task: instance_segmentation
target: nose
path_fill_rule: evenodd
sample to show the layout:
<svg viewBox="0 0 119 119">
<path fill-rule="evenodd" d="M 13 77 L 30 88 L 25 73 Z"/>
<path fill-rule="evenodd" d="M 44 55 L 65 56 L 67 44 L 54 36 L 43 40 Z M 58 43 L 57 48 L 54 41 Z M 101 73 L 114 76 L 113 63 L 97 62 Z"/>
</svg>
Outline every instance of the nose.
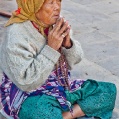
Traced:
<svg viewBox="0 0 119 119">
<path fill-rule="evenodd" d="M 55 2 L 54 5 L 54 10 L 56 10 L 60 9 L 60 7 L 59 3 Z"/>
</svg>

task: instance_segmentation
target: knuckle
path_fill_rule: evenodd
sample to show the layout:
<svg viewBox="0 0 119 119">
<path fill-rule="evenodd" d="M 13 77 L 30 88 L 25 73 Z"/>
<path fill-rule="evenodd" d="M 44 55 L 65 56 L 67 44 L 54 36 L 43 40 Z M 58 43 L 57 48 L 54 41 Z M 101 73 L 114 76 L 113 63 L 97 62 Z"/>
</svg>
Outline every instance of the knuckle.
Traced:
<svg viewBox="0 0 119 119">
<path fill-rule="evenodd" d="M 58 39 L 58 35 L 55 35 L 54 38 L 57 39 Z"/>
</svg>

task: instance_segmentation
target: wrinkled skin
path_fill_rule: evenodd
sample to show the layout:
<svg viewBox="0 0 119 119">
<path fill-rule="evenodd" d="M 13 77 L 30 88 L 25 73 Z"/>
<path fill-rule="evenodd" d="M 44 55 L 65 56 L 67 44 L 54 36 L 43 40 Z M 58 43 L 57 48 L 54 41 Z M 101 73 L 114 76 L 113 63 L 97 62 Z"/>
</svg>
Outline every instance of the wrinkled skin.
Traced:
<svg viewBox="0 0 119 119">
<path fill-rule="evenodd" d="M 45 0 L 44 4 L 42 6 L 38 11 L 36 14 L 37 19 L 47 25 L 51 25 L 55 24 L 57 20 L 59 17 L 61 9 L 61 1 L 59 0 Z"/>
<path fill-rule="evenodd" d="M 64 18 L 62 18 L 60 17 L 61 5 L 61 0 L 45 0 L 44 4 L 42 6 L 38 11 L 36 14 L 36 18 L 47 27 L 55 24 L 55 25 L 51 31 L 49 31 L 48 38 L 48 45 L 54 49 L 58 51 L 61 46 L 64 46 L 66 48 L 70 48 L 72 46 L 69 33 L 70 31 L 70 27 L 67 21 L 65 22 Z"/>
</svg>

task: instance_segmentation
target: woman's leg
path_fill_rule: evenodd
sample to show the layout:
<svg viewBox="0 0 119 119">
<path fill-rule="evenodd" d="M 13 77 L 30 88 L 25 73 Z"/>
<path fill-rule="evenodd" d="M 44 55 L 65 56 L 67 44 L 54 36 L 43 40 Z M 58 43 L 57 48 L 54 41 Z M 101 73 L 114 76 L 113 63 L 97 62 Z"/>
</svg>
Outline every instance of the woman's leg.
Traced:
<svg viewBox="0 0 119 119">
<path fill-rule="evenodd" d="M 84 112 L 82 111 L 78 104 L 75 104 L 73 107 L 73 113 L 71 116 L 71 112 L 67 111 L 69 112 L 64 112 L 63 115 L 63 119 L 73 119 L 79 117 L 85 116 Z M 73 115 L 73 118 L 72 116 Z"/>
<path fill-rule="evenodd" d="M 62 112 L 61 108 L 60 110 L 60 106 L 59 104 L 55 98 L 51 96 L 44 95 L 42 96 L 38 96 L 28 97 L 22 105 L 22 106 L 19 113 L 19 118 L 22 119 L 63 119 Z"/>
<path fill-rule="evenodd" d="M 112 115 L 112 112 L 114 108 L 116 96 L 116 88 L 114 84 L 105 82 L 97 82 L 93 80 L 88 80 L 83 84 L 85 85 L 82 85 L 81 89 L 80 89 L 76 91 L 71 93 L 66 92 L 68 101 L 69 101 L 73 104 L 77 103 L 80 107 L 81 109 L 85 114 L 86 115 L 90 117 L 92 116 L 99 117 L 103 119 L 110 119 Z"/>
</svg>

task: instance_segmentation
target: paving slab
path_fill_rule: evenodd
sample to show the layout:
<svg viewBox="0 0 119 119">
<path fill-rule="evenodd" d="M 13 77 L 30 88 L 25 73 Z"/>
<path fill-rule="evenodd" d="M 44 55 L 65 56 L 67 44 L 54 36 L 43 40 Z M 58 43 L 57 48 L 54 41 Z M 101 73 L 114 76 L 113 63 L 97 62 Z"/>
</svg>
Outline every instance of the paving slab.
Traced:
<svg viewBox="0 0 119 119">
<path fill-rule="evenodd" d="M 85 57 L 90 60 L 105 68 L 109 70 L 114 74 L 118 76 L 119 76 L 119 61 L 118 63 L 119 59 L 119 55 L 118 57 L 119 51 L 119 40 L 117 39 L 115 39 L 103 34 L 98 31 L 95 31 L 90 33 L 79 35 L 75 35 L 75 37 L 77 40 L 78 38 L 81 43 L 85 53 Z"/>
<path fill-rule="evenodd" d="M 15 0 L 0 0 L 0 10 L 6 10 L 4 11 L 10 12 L 16 9 L 17 7 L 16 8 L 16 4 Z"/>
<path fill-rule="evenodd" d="M 73 2 L 84 5 L 91 4 L 100 3 L 98 2 L 106 1 L 104 0 L 70 0 Z"/>
<path fill-rule="evenodd" d="M 76 1 L 66 0 L 63 5 L 63 12 L 62 12 L 70 22 L 73 27 L 75 38 L 79 40 L 81 43 L 85 53 L 85 57 L 90 60 L 107 69 L 111 71 L 112 73 L 113 74 L 119 76 L 119 61 L 118 63 L 119 55 L 119 21 L 118 19 L 114 19 L 108 14 L 115 12 L 117 12 L 119 8 L 118 5 L 119 2 L 114 0 L 110 0 L 98 1 L 92 2 L 88 4 L 82 4 L 83 1 Z M 97 5 L 99 8 L 100 6 L 104 9 L 106 8 L 104 6 L 108 7 L 109 11 L 108 12 L 104 10 L 100 10 L 96 9 Z M 68 6 L 74 6 L 70 8 L 71 7 L 65 7 L 65 5 Z M 100 20 L 99 20 L 97 16 L 98 16 L 99 14 Z M 113 6 L 113 11 L 112 9 Z"/>
<path fill-rule="evenodd" d="M 104 0 L 101 2 L 99 2 L 91 4 L 88 4 L 85 6 L 93 10 L 97 11 L 101 13 L 103 13 L 110 16 L 110 18 L 112 14 L 119 12 L 119 1 L 117 0 Z"/>
</svg>

